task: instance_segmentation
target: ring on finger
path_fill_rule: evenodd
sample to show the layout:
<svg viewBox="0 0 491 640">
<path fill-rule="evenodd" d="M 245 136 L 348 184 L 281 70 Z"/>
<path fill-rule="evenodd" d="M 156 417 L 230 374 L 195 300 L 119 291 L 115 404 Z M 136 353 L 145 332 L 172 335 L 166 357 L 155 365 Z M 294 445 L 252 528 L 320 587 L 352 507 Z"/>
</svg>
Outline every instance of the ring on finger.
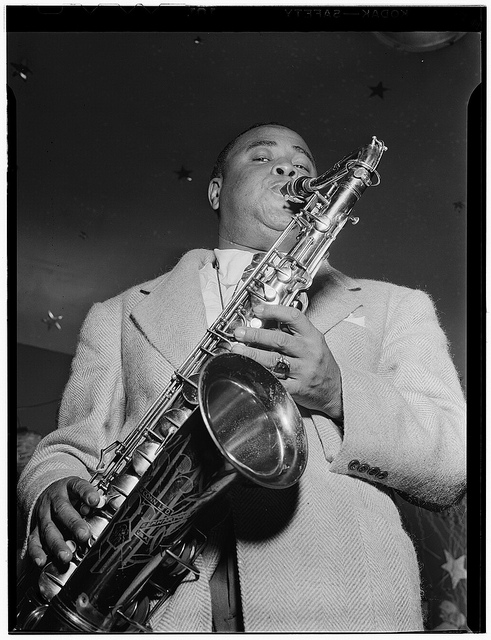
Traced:
<svg viewBox="0 0 491 640">
<path fill-rule="evenodd" d="M 282 355 L 279 355 L 274 365 L 271 369 L 272 372 L 278 379 L 283 380 L 287 379 L 289 377 L 291 365 L 288 359 Z"/>
</svg>

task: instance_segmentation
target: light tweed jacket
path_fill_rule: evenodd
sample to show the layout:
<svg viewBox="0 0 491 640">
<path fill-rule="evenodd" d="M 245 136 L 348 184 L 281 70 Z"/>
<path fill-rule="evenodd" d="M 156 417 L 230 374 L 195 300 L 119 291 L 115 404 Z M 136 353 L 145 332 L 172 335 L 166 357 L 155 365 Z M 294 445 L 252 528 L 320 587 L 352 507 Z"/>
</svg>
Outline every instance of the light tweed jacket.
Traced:
<svg viewBox="0 0 491 640">
<path fill-rule="evenodd" d="M 371 632 L 417 631 L 422 629 L 417 556 L 390 495 L 393 489 L 434 505 L 448 505 L 463 491 L 465 475 L 464 403 L 459 383 L 431 302 L 425 293 L 381 282 L 352 280 L 327 266 L 318 275 L 310 292 L 309 318 L 324 336 L 341 370 L 344 407 L 343 431 L 322 414 L 305 417 L 309 443 L 308 467 L 297 486 L 281 491 L 252 487 L 236 489 L 232 497 L 245 630 L 252 632 Z M 165 386 L 174 371 L 202 338 L 207 326 L 197 270 L 214 257 L 210 250 L 195 250 L 186 254 L 171 272 L 93 307 L 83 326 L 71 376 L 61 406 L 59 429 L 43 439 L 19 482 L 19 497 L 28 517 L 39 493 L 54 480 L 74 474 L 89 478 L 97 464 L 100 450 L 126 435 L 138 422 L 150 400 Z M 218 558 L 218 541 L 198 560 L 203 576 L 196 582 L 184 584 L 153 621 L 154 630 L 173 632 L 211 631 L 211 608 L 208 581 Z M 377 467 L 379 477 L 367 473 Z"/>
</svg>

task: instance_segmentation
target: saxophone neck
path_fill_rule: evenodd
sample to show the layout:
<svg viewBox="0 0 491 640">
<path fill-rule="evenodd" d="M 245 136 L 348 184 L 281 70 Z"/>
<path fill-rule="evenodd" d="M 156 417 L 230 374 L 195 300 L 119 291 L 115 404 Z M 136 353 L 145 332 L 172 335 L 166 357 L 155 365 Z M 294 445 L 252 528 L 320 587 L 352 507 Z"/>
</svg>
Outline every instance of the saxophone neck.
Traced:
<svg viewBox="0 0 491 640">
<path fill-rule="evenodd" d="M 375 135 L 369 144 L 359 148 L 344 157 L 324 173 L 317 177 L 302 176 L 285 184 L 280 190 L 285 198 L 294 202 L 301 202 L 312 195 L 314 192 L 322 190 L 331 185 L 346 175 L 353 165 L 358 165 L 367 169 L 370 173 L 375 173 L 378 178 L 377 185 L 381 182 L 376 169 L 383 154 L 387 149 L 383 141 L 378 140 Z"/>
</svg>

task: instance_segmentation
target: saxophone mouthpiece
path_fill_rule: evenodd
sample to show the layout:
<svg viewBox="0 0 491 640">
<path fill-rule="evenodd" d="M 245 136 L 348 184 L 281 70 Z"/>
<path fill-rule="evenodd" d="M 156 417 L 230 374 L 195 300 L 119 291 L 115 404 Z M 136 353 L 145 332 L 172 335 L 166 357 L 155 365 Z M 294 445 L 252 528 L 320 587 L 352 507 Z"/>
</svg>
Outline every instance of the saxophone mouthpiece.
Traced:
<svg viewBox="0 0 491 640">
<path fill-rule="evenodd" d="M 302 176 L 294 180 L 287 182 L 280 190 L 281 194 L 288 200 L 299 203 L 303 202 L 305 198 L 311 195 L 316 190 L 310 186 L 310 182 L 312 182 L 314 178 L 309 178 L 305 176 Z"/>
</svg>

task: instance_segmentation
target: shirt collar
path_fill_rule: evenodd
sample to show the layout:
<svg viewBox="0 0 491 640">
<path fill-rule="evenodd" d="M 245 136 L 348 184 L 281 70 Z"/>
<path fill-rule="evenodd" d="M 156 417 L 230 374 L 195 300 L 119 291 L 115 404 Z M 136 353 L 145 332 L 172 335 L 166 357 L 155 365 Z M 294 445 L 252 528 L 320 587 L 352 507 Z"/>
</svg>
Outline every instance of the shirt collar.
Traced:
<svg viewBox="0 0 491 640">
<path fill-rule="evenodd" d="M 241 278 L 244 270 L 251 262 L 254 255 L 252 252 L 235 249 L 214 249 L 217 262 L 220 281 L 224 286 L 228 286 L 237 284 Z"/>
</svg>

